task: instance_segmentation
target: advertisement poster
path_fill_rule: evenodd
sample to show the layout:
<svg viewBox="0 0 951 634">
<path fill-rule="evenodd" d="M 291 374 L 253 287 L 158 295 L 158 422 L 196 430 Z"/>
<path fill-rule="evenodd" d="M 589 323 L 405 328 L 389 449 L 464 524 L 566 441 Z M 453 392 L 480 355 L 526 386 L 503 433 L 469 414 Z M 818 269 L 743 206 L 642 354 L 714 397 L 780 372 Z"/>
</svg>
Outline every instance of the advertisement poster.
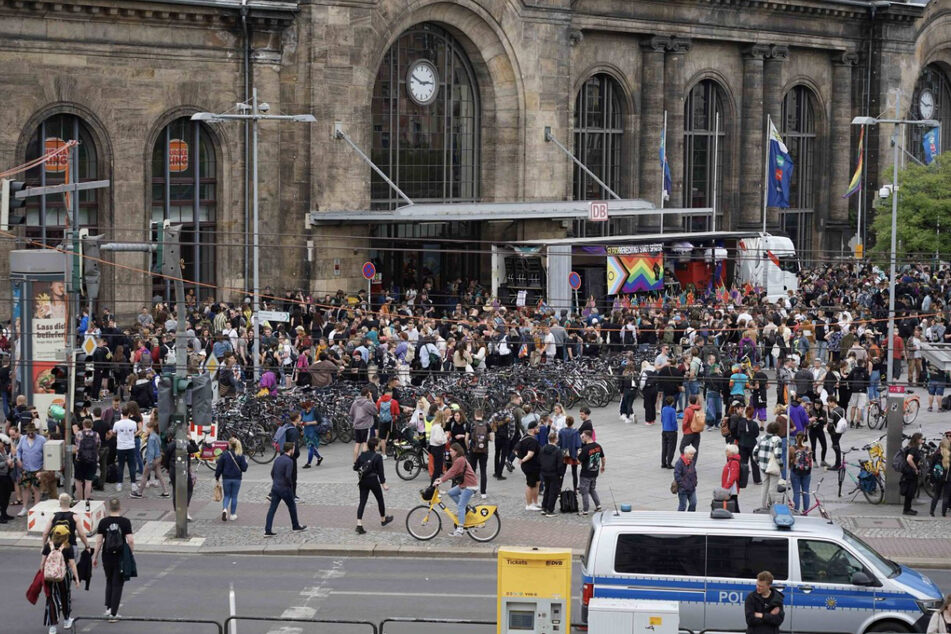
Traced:
<svg viewBox="0 0 951 634">
<path fill-rule="evenodd" d="M 61 373 L 63 367 L 66 336 L 67 299 L 64 281 L 33 281 L 32 286 L 32 302 L 28 305 L 32 310 L 30 325 L 30 333 L 32 353 L 32 366 L 30 379 L 33 395 L 32 403 L 41 414 L 41 420 L 45 420 L 45 413 L 52 403 L 64 404 L 65 400 L 65 392 L 62 380 L 57 374 L 57 367 L 59 363 Z"/>
<path fill-rule="evenodd" d="M 620 246 L 607 247 L 607 294 L 612 295 L 663 290 L 663 279 L 664 269 L 662 244 L 652 245 Z"/>
</svg>

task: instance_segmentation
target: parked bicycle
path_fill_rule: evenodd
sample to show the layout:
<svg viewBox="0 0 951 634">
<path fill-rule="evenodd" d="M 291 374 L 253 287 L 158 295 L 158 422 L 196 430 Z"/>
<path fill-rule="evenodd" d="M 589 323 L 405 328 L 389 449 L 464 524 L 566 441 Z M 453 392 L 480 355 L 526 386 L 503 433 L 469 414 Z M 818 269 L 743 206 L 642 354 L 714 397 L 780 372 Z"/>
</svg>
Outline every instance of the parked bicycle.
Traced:
<svg viewBox="0 0 951 634">
<path fill-rule="evenodd" d="M 869 429 L 884 429 L 887 418 L 887 394 L 883 393 L 878 399 L 871 399 L 866 407 L 865 414 L 865 421 Z M 920 397 L 915 393 L 911 391 L 906 391 L 902 404 L 903 422 L 906 426 L 914 422 L 917 418 L 918 413 L 920 409 Z"/>
<path fill-rule="evenodd" d="M 860 491 L 869 503 L 880 504 L 884 501 L 884 473 L 874 472 L 875 466 L 869 459 L 848 463 L 845 456 L 860 449 L 854 446 L 850 450 L 842 452 L 842 460 L 840 466 L 837 470 L 838 497 L 842 497 L 842 488 L 847 474 L 855 486 L 847 495 L 852 495 L 853 500 Z M 849 471 L 848 467 L 856 467 L 858 472 Z M 867 445 L 865 451 L 869 450 Z"/>
</svg>

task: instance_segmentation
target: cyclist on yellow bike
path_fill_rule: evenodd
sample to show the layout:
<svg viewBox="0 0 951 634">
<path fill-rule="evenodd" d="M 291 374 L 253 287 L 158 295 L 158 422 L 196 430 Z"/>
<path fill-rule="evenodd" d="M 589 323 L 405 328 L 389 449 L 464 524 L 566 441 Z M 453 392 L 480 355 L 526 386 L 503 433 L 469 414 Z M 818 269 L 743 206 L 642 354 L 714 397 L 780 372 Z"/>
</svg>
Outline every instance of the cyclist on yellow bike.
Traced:
<svg viewBox="0 0 951 634">
<path fill-rule="evenodd" d="M 465 457 L 464 448 L 458 443 L 454 442 L 450 447 L 452 466 L 443 476 L 434 480 L 434 485 L 438 487 L 443 481 L 453 482 L 459 478 L 459 484 L 454 485 L 447 493 L 457 504 L 457 521 L 465 522 L 468 502 L 478 489 L 478 484 L 475 472 Z M 454 531 L 450 535 L 454 537 L 465 535 L 463 527 L 457 523 Z"/>
</svg>

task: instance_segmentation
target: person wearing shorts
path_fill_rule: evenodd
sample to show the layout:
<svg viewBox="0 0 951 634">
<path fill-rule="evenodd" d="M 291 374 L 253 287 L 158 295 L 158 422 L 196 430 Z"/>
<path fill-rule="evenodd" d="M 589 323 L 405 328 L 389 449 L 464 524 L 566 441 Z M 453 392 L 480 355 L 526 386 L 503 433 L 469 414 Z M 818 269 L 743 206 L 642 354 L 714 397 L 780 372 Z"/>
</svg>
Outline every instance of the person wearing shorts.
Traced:
<svg viewBox="0 0 951 634">
<path fill-rule="evenodd" d="M 520 461 L 520 466 L 526 479 L 525 501 L 526 499 L 526 511 L 538 511 L 542 509 L 538 502 L 540 477 L 541 472 L 538 457 L 540 446 L 537 439 L 538 429 L 538 421 L 531 421 L 528 426 L 526 435 L 520 440 L 516 447 L 516 453 Z"/>
<path fill-rule="evenodd" d="M 929 396 L 928 403 L 928 412 L 933 411 L 935 397 L 937 397 L 939 412 L 944 411 L 942 407 L 942 402 L 946 383 L 945 378 L 945 373 L 934 369 L 929 375 L 927 388 Z"/>
<path fill-rule="evenodd" d="M 25 436 L 21 438 L 17 446 L 17 465 L 21 470 L 22 474 L 19 481 L 21 487 L 23 507 L 17 517 L 27 516 L 28 509 L 40 502 L 41 492 L 39 474 L 43 469 L 45 437 L 37 434 L 34 423 L 28 423 L 24 429 Z M 31 491 L 33 495 L 33 502 L 30 503 Z"/>
</svg>

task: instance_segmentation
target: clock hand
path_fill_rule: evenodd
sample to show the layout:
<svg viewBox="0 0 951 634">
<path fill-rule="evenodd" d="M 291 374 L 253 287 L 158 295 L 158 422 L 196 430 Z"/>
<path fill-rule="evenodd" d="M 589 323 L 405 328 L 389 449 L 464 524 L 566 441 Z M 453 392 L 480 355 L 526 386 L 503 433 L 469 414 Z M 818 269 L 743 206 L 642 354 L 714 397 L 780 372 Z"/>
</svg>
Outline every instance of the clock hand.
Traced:
<svg viewBox="0 0 951 634">
<path fill-rule="evenodd" d="M 421 84 L 428 85 L 430 85 L 434 82 L 430 81 L 426 81 L 422 80 L 422 79 L 414 74 L 413 73 L 412 78 Z"/>
</svg>

